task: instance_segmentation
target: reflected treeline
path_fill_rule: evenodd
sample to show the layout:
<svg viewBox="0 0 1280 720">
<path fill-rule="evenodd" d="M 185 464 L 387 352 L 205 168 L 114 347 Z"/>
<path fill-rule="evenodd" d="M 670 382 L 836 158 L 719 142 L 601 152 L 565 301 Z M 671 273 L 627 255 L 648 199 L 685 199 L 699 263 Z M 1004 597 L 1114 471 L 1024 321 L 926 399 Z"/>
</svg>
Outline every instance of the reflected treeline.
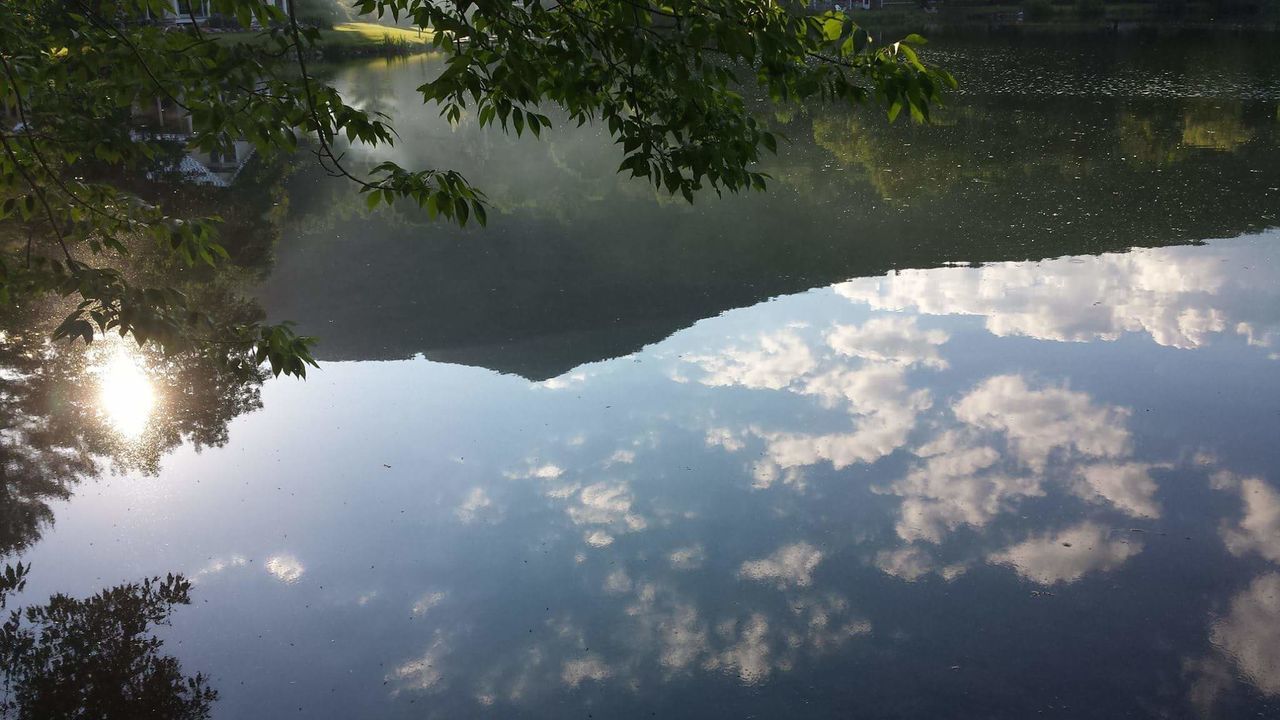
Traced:
<svg viewBox="0 0 1280 720">
<path fill-rule="evenodd" d="M 6 676 L 0 698 L 0 717 L 9 720 L 71 720 L 75 718 L 185 720 L 208 718 L 218 694 L 203 674 L 185 675 L 177 658 L 162 653 L 163 642 L 153 634 L 156 626 L 168 625 L 174 607 L 190 604 L 190 581 L 173 574 L 115 586 L 82 600 L 57 593 L 45 603 L 13 610 L 0 628 L 0 667 Z M 0 607 L 7 606 L 10 595 L 22 591 L 28 566 L 7 566 L 0 578 Z"/>
<path fill-rule="evenodd" d="M 589 361 L 625 354 L 722 310 L 846 279 L 943 264 L 1037 259 L 1234 236 L 1276 224 L 1276 187 L 1280 185 L 1280 124 L 1264 78 L 1254 78 L 1247 51 L 1180 65 L 1176 51 L 1163 74 L 1201 84 L 1138 93 L 1107 90 L 1131 73 L 1119 60 L 1081 47 L 1075 70 L 1097 78 L 1060 98 L 1051 94 L 1064 71 L 1061 56 L 1029 56 L 1044 94 L 1012 95 L 998 69 L 968 79 L 973 91 L 955 97 L 935 126 L 890 125 L 868 112 L 790 110 L 775 119 L 792 141 L 767 166 L 775 180 L 768 194 L 704 199 L 693 207 L 656 195 L 642 183 L 614 175 L 618 153 L 598 127 L 562 127 L 537 142 L 478 131 L 470 121 L 455 129 L 419 108 L 413 89 L 435 70 L 432 59 L 401 65 L 364 65 L 339 72 L 338 84 L 396 117 L 403 141 L 388 152 L 404 163 L 460 168 L 492 197 L 498 210 L 485 230 L 463 231 L 433 223 L 407 205 L 368 215 L 345 184 L 314 175 L 293 177 L 290 225 L 264 303 L 273 317 L 299 320 L 301 331 L 323 338 L 317 356 L 329 359 L 395 359 L 418 354 L 544 379 Z M 990 49 L 962 47 L 938 52 L 989 68 L 999 60 L 982 56 Z"/>
<path fill-rule="evenodd" d="M 242 352 L 202 352 L 193 349 L 165 354 L 152 346 L 141 347 L 112 335 L 90 345 L 50 341 L 51 331 L 71 308 L 64 302 L 52 300 L 8 307 L 0 315 L 0 428 L 0 528 L 0 557 L 24 551 L 53 520 L 49 502 L 68 498 L 77 484 L 106 470 L 155 474 L 165 453 L 184 443 L 195 447 L 220 446 L 228 440 L 227 425 L 234 417 L 261 407 L 259 389 L 267 373 Z M 260 319 L 264 311 L 244 293 L 266 270 L 278 232 L 277 221 L 283 205 L 271 188 L 280 171 L 257 168 L 258 182 L 230 190 L 156 185 L 142 188 L 153 199 L 162 194 L 167 205 L 190 207 L 202 214 L 220 214 L 224 219 L 222 233 L 235 261 L 217 269 L 181 267 L 163 251 L 134 253 L 124 271 L 143 283 L 179 289 L 210 314 L 210 333 Z M 135 427 L 121 428 L 122 417 Z"/>
</svg>

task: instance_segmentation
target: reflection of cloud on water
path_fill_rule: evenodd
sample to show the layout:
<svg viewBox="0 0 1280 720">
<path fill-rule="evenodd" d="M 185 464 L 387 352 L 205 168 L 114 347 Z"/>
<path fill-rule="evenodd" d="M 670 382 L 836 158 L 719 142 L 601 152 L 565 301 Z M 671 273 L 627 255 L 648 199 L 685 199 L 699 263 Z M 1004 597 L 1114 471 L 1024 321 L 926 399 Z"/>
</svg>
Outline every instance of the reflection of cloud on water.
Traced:
<svg viewBox="0 0 1280 720">
<path fill-rule="evenodd" d="M 582 577 L 590 613 L 549 606 L 556 619 L 519 628 L 520 642 L 499 648 L 467 691 L 485 706 L 555 693 L 597 693 L 601 686 L 639 692 L 649 683 L 713 672 L 734 683 L 763 684 L 871 631 L 871 625 L 834 589 L 852 573 L 911 592 L 903 583 L 942 584 L 961 594 L 993 572 L 1031 584 L 1059 587 L 1120 569 L 1143 551 L 1142 535 L 1111 529 L 1174 515 L 1160 484 L 1175 466 L 1148 456 L 1131 408 L 1111 403 L 1063 378 L 1010 371 L 976 375 L 966 342 L 1014 346 L 984 333 L 964 333 L 929 317 L 877 314 L 850 322 L 842 314 L 802 324 L 784 322 L 782 300 L 770 308 L 779 319 L 734 334 L 732 321 L 708 320 L 698 345 L 673 348 L 657 377 L 678 380 L 677 398 L 646 415 L 647 399 L 634 405 L 641 427 L 611 425 L 572 439 L 551 432 L 547 447 L 513 453 L 506 478 L 528 481 L 478 489 L 463 485 L 451 508 L 465 522 L 494 509 L 490 492 L 518 522 L 516 492 L 553 511 L 565 541 L 562 570 Z M 1219 266 L 1224 250 L 1206 263 L 1180 251 L 1165 258 L 1192 260 L 1186 268 L 1161 268 L 1159 251 L 1140 258 L 1090 258 L 953 270 L 967 285 L 950 285 L 953 269 L 932 271 L 911 294 L 911 307 L 989 309 L 991 331 L 1084 342 L 1142 331 L 1171 346 L 1198 347 L 1214 333 L 1240 332 L 1241 343 L 1269 344 L 1266 318 L 1236 312 L 1247 283 Z M 1219 475 L 1216 487 L 1240 495 L 1245 509 L 1220 529 L 1232 554 L 1280 558 L 1280 496 L 1263 482 Z M 1239 627 L 1275 609 L 1253 591 L 1239 597 L 1214 630 L 1216 643 L 1252 678 L 1268 678 L 1268 658 Z M 782 544 L 744 553 L 685 523 L 737 511 Z M 402 687 L 439 688 L 443 643 L 437 638 L 426 653 L 401 666 Z M 830 500 L 814 517 L 815 533 L 779 534 L 778 522 Z M 834 534 L 845 500 L 859 500 L 853 532 Z M 866 282 L 878 293 L 899 292 L 911 273 Z M 806 295 L 854 318 L 860 312 L 827 292 Z M 1052 299 L 1060 285 L 1077 294 L 1059 306 Z M 758 489 L 788 486 L 797 492 L 778 495 L 751 492 Z M 876 465 L 869 472 L 831 473 L 859 465 Z M 853 556 L 872 568 L 837 565 Z M 870 303 L 895 301 L 891 293 L 871 296 Z M 849 297 L 864 281 L 839 287 Z"/>
<path fill-rule="evenodd" d="M 715 635 L 728 646 L 710 656 L 703 665 L 707 670 L 721 670 L 736 676 L 743 684 L 758 684 L 768 679 L 773 673 L 790 671 L 798 659 L 798 650 L 805 650 L 817 654 L 841 648 L 849 639 L 872 632 L 870 623 L 860 619 L 852 619 L 847 616 L 848 604 L 844 598 L 834 595 L 800 599 L 791 603 L 791 617 L 771 621 L 764 613 L 756 612 L 745 618 L 727 620 L 717 625 Z"/>
<path fill-rule="evenodd" d="M 1115 537 L 1105 528 L 1089 521 L 1064 530 L 1035 536 L 989 556 L 990 563 L 1012 566 L 1021 577 L 1043 585 L 1074 582 L 1090 572 L 1113 570 L 1141 551 L 1141 544 L 1124 537 Z"/>
<path fill-rule="evenodd" d="M 814 378 L 804 386 L 802 393 L 818 397 L 828 404 L 844 402 L 856 423 L 852 432 L 818 434 L 791 432 L 754 432 L 766 442 L 766 460 L 757 469 L 757 486 L 768 486 L 761 478 L 776 475 L 779 470 L 793 469 L 828 461 L 838 470 L 856 463 L 871 463 L 884 457 L 903 445 L 916 422 L 917 415 L 931 406 L 930 394 L 927 390 L 911 391 L 906 384 L 904 372 L 900 367 L 871 365 L 855 370 L 833 370 Z"/>
<path fill-rule="evenodd" d="M 1225 544 L 1232 554 L 1240 556 L 1254 551 L 1271 562 L 1280 563 L 1280 493 L 1260 478 L 1234 478 L 1227 474 L 1221 473 L 1215 477 L 1217 484 L 1224 489 L 1233 487 L 1239 491 L 1244 507 L 1244 512 L 1239 522 L 1232 524 L 1224 521 L 1220 533 Z"/>
<path fill-rule="evenodd" d="M 804 595 L 789 599 L 787 612 L 771 616 L 762 610 L 748 610 L 745 614 L 719 620 L 712 630 L 695 605 L 663 585 L 637 582 L 634 601 L 626 610 L 634 622 L 633 647 L 654 648 L 659 665 L 668 676 L 697 669 L 729 673 L 745 684 L 765 682 L 774 672 L 790 670 L 802 654 L 818 655 L 838 649 L 850 639 L 871 632 L 871 624 L 852 613 L 847 600 L 836 594 Z"/>
<path fill-rule="evenodd" d="M 1019 375 L 1004 375 L 986 379 L 951 405 L 951 423 L 913 451 L 918 458 L 903 477 L 875 491 L 904 498 L 896 530 L 902 540 L 939 543 L 947 533 L 963 526 L 981 528 L 1025 498 L 1044 496 L 1046 474 L 1051 458 L 1069 464 L 1082 460 L 1123 460 L 1131 451 L 1130 435 L 1124 423 L 1130 413 L 1123 408 L 1095 403 L 1089 395 L 1060 386 L 1033 387 Z M 1145 473 L 1150 466 L 1133 463 L 1093 463 L 1082 467 L 1077 486 L 1088 490 L 1087 497 L 1104 499 L 1132 515 L 1154 517 L 1158 515 L 1154 499 L 1155 485 Z"/>
<path fill-rule="evenodd" d="M 532 480 L 541 484 L 541 495 L 562 506 L 570 521 L 582 529 L 583 540 L 593 548 L 604 548 L 612 545 L 618 535 L 644 530 L 649 524 L 648 519 L 632 508 L 636 499 L 627 481 L 607 480 L 587 484 L 560 479 L 568 472 L 558 464 L 527 461 L 525 470 L 505 472 L 507 479 Z M 464 521 L 472 520 L 479 510 L 488 509 L 487 495 L 477 497 L 475 489 L 457 512 Z M 603 465 L 607 468 L 618 465 L 627 466 L 634 462 L 635 452 L 626 450 L 620 450 L 613 453 Z"/>
<path fill-rule="evenodd" d="M 619 449 L 613 453 L 605 463 L 605 467 L 621 464 L 630 464 L 634 462 L 637 454 L 632 450 L 624 449 Z"/>
<path fill-rule="evenodd" d="M 1232 599 L 1227 614 L 1212 623 L 1210 637 L 1212 644 L 1234 662 L 1244 676 L 1263 693 L 1270 695 L 1280 694 L 1280 574 L 1268 573 L 1258 578 L 1245 590 Z"/>
<path fill-rule="evenodd" d="M 439 591 L 429 592 L 420 597 L 413 605 L 411 609 L 412 616 L 419 617 L 426 615 L 432 609 L 444 601 L 446 597 L 446 593 Z"/>
<path fill-rule="evenodd" d="M 589 680 L 599 682 L 606 680 L 612 676 L 613 672 L 599 655 L 592 654 L 582 658 L 566 661 L 563 666 L 561 677 L 564 684 L 572 688 L 576 688 L 585 681 Z"/>
<path fill-rule="evenodd" d="M 996 467 L 1001 455 L 992 447 L 974 444 L 975 439 L 957 434 L 946 434 L 937 442 L 928 444 L 917 450 L 924 458 L 901 479 L 874 491 L 903 497 L 896 529 L 899 537 L 907 541 L 941 542 L 945 534 L 963 525 L 980 528 L 1023 498 L 1044 495 L 1040 479 L 1002 471 Z"/>
<path fill-rule="evenodd" d="M 884 573 L 909 582 L 913 582 L 935 572 L 945 580 L 951 580 L 962 575 L 969 568 L 963 563 L 941 565 L 927 548 L 917 545 L 910 545 L 905 547 L 877 552 L 874 561 L 875 566 Z"/>
<path fill-rule="evenodd" d="M 1023 464 L 1040 473 L 1045 469 L 1051 453 L 1057 450 L 1074 451 L 1084 456 L 1105 458 L 1123 456 L 1128 450 L 1129 434 L 1123 423 L 1130 413 L 1127 409 L 1095 405 L 1088 394 L 1052 386 L 1037 390 L 1028 387 L 1026 380 L 1017 374 L 989 378 L 953 406 L 955 418 L 974 427 L 1003 433 L 1008 440 L 1009 448 Z"/>
<path fill-rule="evenodd" d="M 884 277 L 856 279 L 836 286 L 837 294 L 880 310 L 911 310 L 927 315 L 973 315 L 985 317 L 987 330 L 998 336 L 1020 336 L 1059 341 L 1115 340 L 1124 333 L 1144 333 L 1161 345 L 1183 348 L 1202 347 L 1217 333 L 1234 333 L 1244 336 L 1250 344 L 1274 348 L 1280 333 L 1280 279 L 1266 260 L 1266 241 L 1218 241 L 1205 246 L 1156 248 L 1034 262 L 995 263 L 978 268 L 945 268 L 903 271 Z"/>
<path fill-rule="evenodd" d="M 789 586 L 806 587 L 812 583 L 812 573 L 823 557 L 823 553 L 810 544 L 802 542 L 782 547 L 767 557 L 743 562 L 738 573 L 745 578 L 762 582 L 773 582 L 781 589 Z"/>
<path fill-rule="evenodd" d="M 610 573 L 606 578 L 603 587 L 603 591 L 608 594 L 622 594 L 630 592 L 632 588 L 632 582 L 626 571 L 621 568 Z"/>
<path fill-rule="evenodd" d="M 204 567 L 187 577 L 194 583 L 198 583 L 212 576 L 231 568 L 242 567 L 248 564 L 248 559 L 241 555 L 236 554 L 223 558 L 212 558 Z"/>
<path fill-rule="evenodd" d="M 1032 381 L 1019 374 L 997 375 L 978 382 L 947 405 L 937 406 L 928 388 L 913 387 L 915 374 L 950 370 L 942 349 L 950 339 L 946 332 L 924 327 L 913 316 L 874 316 L 860 324 L 832 324 L 817 344 L 795 327 L 759 334 L 753 344 L 740 342 L 719 353 L 690 354 L 685 361 L 703 371 L 690 379 L 712 387 L 736 386 L 811 398 L 821 407 L 847 412 L 854 425 L 852 431 L 813 432 L 768 428 L 754 422 L 737 428 L 721 424 L 706 431 L 705 445 L 736 453 L 760 442 L 760 458 L 749 465 L 754 488 L 766 488 L 779 483 L 804 488 L 806 467 L 828 462 L 835 470 L 876 462 L 914 444 L 913 459 L 900 477 L 872 488 L 873 492 L 902 498 L 894 531 L 908 546 L 879 550 L 872 562 L 885 573 L 912 581 L 933 573 L 952 580 L 975 559 L 944 563 L 918 543 L 939 544 L 958 528 L 982 529 L 1031 498 L 1043 497 L 1053 489 L 1137 518 L 1158 519 L 1162 512 L 1151 470 L 1169 466 L 1136 461 L 1129 425 L 1130 409 L 1096 401 L 1091 395 L 1062 383 Z M 1142 548 L 1122 540 L 1090 537 L 1100 528 L 1088 524 L 1033 538 L 987 556 L 989 561 L 1010 566 L 1029 579 L 1047 584 L 1075 581 L 1089 571 L 1111 569 Z M 1225 281 L 1201 282 L 1192 271 L 1168 271 L 1136 261 L 1134 281 L 1157 295 L 1212 291 Z M 808 581 L 798 545 L 786 556 L 780 554 L 743 563 L 741 577 L 799 587 Z M 1028 266 L 1009 269 L 1010 277 L 988 277 L 982 286 L 954 292 L 956 298 L 1000 296 L 1001 283 L 1025 282 L 1031 297 L 1052 293 L 1054 282 L 1042 283 L 1045 273 Z M 923 280 L 909 292 L 927 306 L 931 283 Z M 842 295 L 853 296 L 857 281 L 836 288 Z M 1070 538 L 1081 540 L 1075 552 L 1062 554 L 1063 541 L 1076 545 Z M 1079 263 L 1060 263 L 1073 274 Z"/>
<path fill-rule="evenodd" d="M 535 385 L 535 387 L 540 387 L 553 390 L 565 389 L 575 384 L 585 382 L 587 376 L 583 373 L 571 373 L 560 377 L 549 379 Z"/>
<path fill-rule="evenodd" d="M 491 499 L 484 487 L 476 486 L 470 491 L 464 500 L 455 510 L 455 515 L 464 523 L 472 523 L 483 517 L 490 517 L 498 515 Z"/>
<path fill-rule="evenodd" d="M 910 366 L 918 364 L 937 369 L 947 369 L 947 363 L 939 355 L 939 346 L 946 342 L 950 336 L 940 330 L 919 330 L 914 316 L 882 316 L 871 319 L 861 326 L 837 325 L 827 336 L 827 343 L 840 354 L 857 357 L 872 361 L 888 362 Z"/>
<path fill-rule="evenodd" d="M 564 474 L 565 470 L 560 466 L 554 463 L 544 463 L 540 464 L 532 460 L 527 462 L 527 466 L 523 470 L 515 471 L 509 471 L 504 475 L 510 479 L 534 479 L 551 480 L 559 477 Z"/>
<path fill-rule="evenodd" d="M 659 659 L 659 663 L 665 671 L 672 673 L 684 671 L 708 651 L 708 633 L 695 607 L 690 604 L 676 604 L 666 613 L 656 619 L 655 628 L 659 635 L 661 649 Z"/>
<path fill-rule="evenodd" d="M 741 450 L 746 446 L 741 435 L 728 428 L 722 427 L 717 427 L 707 430 L 705 437 L 705 444 L 709 447 L 720 447 L 729 452 L 736 452 Z"/>
<path fill-rule="evenodd" d="M 1084 466 L 1080 470 L 1080 481 L 1074 489 L 1084 499 L 1099 499 L 1105 501 L 1131 517 L 1157 519 L 1161 516 L 1161 509 L 1155 498 L 1157 486 L 1149 474 L 1153 467 L 1169 467 L 1135 462 L 1107 462 Z"/>
<path fill-rule="evenodd" d="M 707 664 L 708 669 L 724 668 L 735 674 L 746 684 L 755 684 L 768 677 L 773 669 L 773 664 L 770 657 L 771 651 L 768 640 L 769 624 L 764 614 L 756 613 L 744 622 L 733 620 L 726 621 L 717 628 L 717 634 L 726 639 L 731 641 L 731 645 L 711 659 Z"/>
<path fill-rule="evenodd" d="M 269 558 L 266 564 L 266 570 L 279 581 L 286 584 L 291 584 L 297 582 L 305 572 L 305 566 L 295 557 L 288 554 L 279 554 Z"/>
<path fill-rule="evenodd" d="M 687 547 L 679 548 L 669 554 L 668 558 L 671 566 L 674 570 L 688 571 L 700 569 L 705 561 L 706 555 L 705 550 L 701 544 Z"/>
<path fill-rule="evenodd" d="M 450 649 L 442 636 L 437 632 L 431 643 L 422 655 L 397 666 L 389 676 L 388 681 L 393 682 L 392 697 L 407 691 L 437 691 L 442 689 L 443 673 L 443 661 Z"/>
<path fill-rule="evenodd" d="M 580 489 L 573 503 L 566 509 L 570 518 L 576 525 L 601 525 L 610 527 L 622 532 L 643 530 L 647 524 L 645 518 L 632 511 L 634 499 L 627 482 L 600 482 Z"/>
<path fill-rule="evenodd" d="M 755 389 L 782 389 L 792 384 L 812 370 L 816 363 L 808 344 L 793 330 L 786 329 L 770 334 L 761 334 L 757 340 L 757 347 L 732 346 L 714 354 L 689 355 L 685 361 L 698 365 L 705 373 L 699 382 L 712 386 L 739 386 Z"/>
<path fill-rule="evenodd" d="M 946 366 L 937 349 L 949 338 L 944 332 L 920 329 L 914 318 L 889 316 L 874 318 L 861 325 L 835 324 L 825 337 L 826 347 L 811 347 L 794 327 L 757 337 L 756 346 L 733 345 L 718 353 L 689 355 L 685 360 L 704 371 L 697 381 L 710 386 L 737 386 L 766 390 L 785 390 L 797 395 L 816 398 L 824 407 L 844 409 L 855 424 L 851 431 L 816 433 L 771 430 L 755 426 L 736 430 L 724 427 L 709 429 L 705 442 L 735 452 L 744 448 L 747 436 L 765 441 L 764 457 L 752 466 L 753 485 L 761 490 L 777 483 L 803 488 L 802 468 L 827 461 L 836 469 L 879 460 L 905 444 L 919 414 L 932 406 L 929 390 L 911 390 L 906 379 L 909 368 L 920 367 L 936 370 Z"/>
<path fill-rule="evenodd" d="M 674 586 L 660 579 L 634 576 L 618 567 L 604 575 L 601 601 L 621 611 L 607 624 L 612 641 L 598 648 L 595 634 L 570 614 L 547 619 L 537 641 L 483 659 L 485 668 L 470 694 L 481 705 L 535 701 L 535 697 L 560 691 L 578 691 L 595 684 L 610 684 L 640 691 L 646 683 L 702 672 L 723 673 L 746 685 L 766 682 L 777 673 L 791 671 L 802 658 L 816 658 L 844 647 L 849 641 L 872 632 L 872 625 L 853 611 L 845 598 L 835 593 L 805 592 L 785 595 L 785 606 L 771 611 L 745 602 L 732 604 L 717 611 L 704 609 Z M 396 683 L 395 693 L 410 689 L 437 691 L 444 686 L 442 662 L 448 659 L 449 646 L 437 631 L 425 653 L 399 665 L 388 678 Z"/>
</svg>

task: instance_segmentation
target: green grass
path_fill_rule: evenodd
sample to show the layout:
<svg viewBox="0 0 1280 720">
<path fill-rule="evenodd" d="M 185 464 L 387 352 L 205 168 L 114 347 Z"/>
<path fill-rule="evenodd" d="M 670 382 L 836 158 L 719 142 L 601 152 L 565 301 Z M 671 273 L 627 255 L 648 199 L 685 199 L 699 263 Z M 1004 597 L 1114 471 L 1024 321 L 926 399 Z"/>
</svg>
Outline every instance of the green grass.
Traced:
<svg viewBox="0 0 1280 720">
<path fill-rule="evenodd" d="M 364 22 L 337 23 L 332 29 L 321 30 L 319 45 L 322 49 L 339 50 L 355 50 L 385 46 L 394 46 L 414 51 L 426 51 L 430 49 L 431 33 Z M 232 42 L 252 42 L 264 40 L 264 34 L 259 32 L 238 31 L 218 33 L 217 38 Z"/>
<path fill-rule="evenodd" d="M 430 42 L 430 33 L 363 22 L 338 23 L 332 30 L 322 31 L 323 41 L 341 45 L 358 46 L 383 43 L 389 43 L 427 46 Z"/>
</svg>

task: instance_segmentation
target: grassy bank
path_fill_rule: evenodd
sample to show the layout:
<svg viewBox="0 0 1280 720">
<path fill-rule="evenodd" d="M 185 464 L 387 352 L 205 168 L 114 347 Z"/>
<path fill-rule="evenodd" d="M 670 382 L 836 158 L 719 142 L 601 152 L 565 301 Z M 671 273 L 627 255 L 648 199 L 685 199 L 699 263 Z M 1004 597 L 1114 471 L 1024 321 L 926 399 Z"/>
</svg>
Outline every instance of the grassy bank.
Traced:
<svg viewBox="0 0 1280 720">
<path fill-rule="evenodd" d="M 332 29 L 322 31 L 322 41 L 336 47 L 349 47 L 354 48 L 374 46 L 405 46 L 425 50 L 429 48 L 431 37 L 430 33 L 421 31 L 387 26 L 364 22 L 349 22 L 335 25 Z"/>
<path fill-rule="evenodd" d="M 333 58 L 398 55 L 407 55 L 430 50 L 431 33 L 364 22 L 348 22 L 334 25 L 332 29 L 322 29 L 317 53 L 326 58 Z M 218 37 L 233 42 L 255 42 L 265 38 L 261 32 L 221 32 Z"/>
</svg>

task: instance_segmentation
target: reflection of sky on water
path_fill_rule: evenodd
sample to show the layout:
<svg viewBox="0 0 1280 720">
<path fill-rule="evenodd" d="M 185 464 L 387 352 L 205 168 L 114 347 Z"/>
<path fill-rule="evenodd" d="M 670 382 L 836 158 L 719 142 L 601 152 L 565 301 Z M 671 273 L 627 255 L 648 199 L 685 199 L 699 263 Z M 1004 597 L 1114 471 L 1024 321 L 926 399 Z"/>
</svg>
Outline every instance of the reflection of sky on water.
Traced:
<svg viewBox="0 0 1280 720">
<path fill-rule="evenodd" d="M 1244 337 L 1251 346 L 1280 350 L 1280 309 L 1274 302 L 1273 252 L 1265 243 L 1245 244 L 1234 243 L 1197 247 L 1167 247 L 1051 261 L 995 264 L 976 269 L 907 270 L 889 277 L 860 279 L 836 286 L 838 294 L 880 310 L 908 310 L 927 315 L 972 315 L 984 318 L 986 328 L 997 337 L 1018 336 L 1059 341 L 1115 340 L 1125 333 L 1143 333 L 1157 344 L 1180 348 L 1198 348 L 1217 335 L 1233 333 Z"/>
<path fill-rule="evenodd" d="M 785 297 L 708 319 L 632 356 L 586 365 L 545 383 L 426 361 L 329 364 L 306 382 L 265 386 L 263 410 L 236 419 L 226 448 L 176 451 L 164 464 L 165 492 L 139 498 L 126 478 L 105 478 L 59 509 L 58 524 L 29 559 L 42 569 L 32 590 L 88 591 L 117 578 L 182 569 L 198 582 L 197 605 L 179 614 L 172 637 L 186 662 L 215 676 L 223 717 L 406 716 L 640 717 L 775 714 L 804 696 L 821 714 L 858 706 L 871 715 L 937 716 L 948 708 L 974 714 L 993 704 L 1031 713 L 1045 696 L 1095 704 L 1099 716 L 1153 707 L 1174 715 L 1279 695 L 1280 490 L 1276 490 L 1280 322 L 1274 233 L 1255 237 L 1095 257 L 907 271 Z M 1100 700 L 1090 694 L 1122 684 L 1126 690 Z"/>
</svg>

